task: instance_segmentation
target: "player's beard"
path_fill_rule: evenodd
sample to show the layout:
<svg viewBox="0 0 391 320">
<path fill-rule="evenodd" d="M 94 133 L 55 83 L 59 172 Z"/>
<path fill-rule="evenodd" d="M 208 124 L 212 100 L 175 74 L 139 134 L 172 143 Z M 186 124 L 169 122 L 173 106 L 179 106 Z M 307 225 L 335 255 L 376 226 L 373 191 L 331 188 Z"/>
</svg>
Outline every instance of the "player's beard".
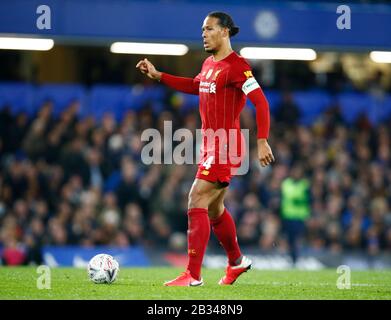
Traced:
<svg viewBox="0 0 391 320">
<path fill-rule="evenodd" d="M 216 53 L 216 49 L 205 49 L 205 52 L 213 54 Z"/>
</svg>

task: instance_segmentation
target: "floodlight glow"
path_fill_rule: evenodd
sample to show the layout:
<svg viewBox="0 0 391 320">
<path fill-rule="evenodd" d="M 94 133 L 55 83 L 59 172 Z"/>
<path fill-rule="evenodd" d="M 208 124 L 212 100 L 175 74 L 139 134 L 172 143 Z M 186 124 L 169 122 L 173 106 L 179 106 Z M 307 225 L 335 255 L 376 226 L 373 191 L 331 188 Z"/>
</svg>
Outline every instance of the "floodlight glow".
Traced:
<svg viewBox="0 0 391 320">
<path fill-rule="evenodd" d="M 313 49 L 305 48 L 273 48 L 251 47 L 245 47 L 240 50 L 240 54 L 245 58 L 250 59 L 255 59 L 278 60 L 315 60 L 317 56 L 315 51 Z"/>
<path fill-rule="evenodd" d="M 374 62 L 379 63 L 391 63 L 391 52 L 389 51 L 374 51 L 370 52 L 370 57 Z"/>
<path fill-rule="evenodd" d="M 0 49 L 17 50 L 30 50 L 47 51 L 51 49 L 54 45 L 54 41 L 51 39 L 29 38 L 2 37 L 0 37 Z"/>
<path fill-rule="evenodd" d="M 125 42 L 116 42 L 111 45 L 110 51 L 114 53 L 130 54 L 161 55 L 170 55 L 181 56 L 186 54 L 189 50 L 187 46 L 182 44 L 175 44 L 153 43 L 147 43 Z"/>
</svg>

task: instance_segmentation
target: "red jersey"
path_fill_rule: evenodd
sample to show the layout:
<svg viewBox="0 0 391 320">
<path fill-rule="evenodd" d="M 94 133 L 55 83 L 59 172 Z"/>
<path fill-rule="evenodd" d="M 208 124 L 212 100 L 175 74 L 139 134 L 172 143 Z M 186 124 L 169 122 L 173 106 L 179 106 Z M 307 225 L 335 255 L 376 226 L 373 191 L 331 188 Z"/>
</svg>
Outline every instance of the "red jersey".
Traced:
<svg viewBox="0 0 391 320">
<path fill-rule="evenodd" d="M 240 130 L 240 114 L 246 102 L 246 96 L 242 89 L 245 82 L 252 77 L 252 73 L 251 68 L 245 59 L 237 54 L 236 52 L 232 52 L 229 56 L 219 61 L 215 61 L 212 55 L 204 61 L 201 71 L 194 80 L 199 81 L 199 107 L 202 124 L 202 131 L 204 139 L 201 152 L 202 156 L 201 161 L 205 161 L 209 156 L 213 155 L 216 157 L 214 161 L 237 164 L 244 151 L 243 139 Z"/>
<path fill-rule="evenodd" d="M 220 61 L 215 61 L 213 56 L 208 57 L 204 62 L 201 71 L 194 79 L 178 77 L 163 73 L 160 81 L 171 87 L 186 93 L 199 94 L 199 107 L 202 124 L 203 143 L 201 147 L 201 163 L 207 162 L 207 166 L 212 163 L 235 165 L 239 164 L 238 160 L 243 156 L 244 150 L 243 136 L 240 132 L 240 114 L 245 104 L 247 95 L 256 107 L 257 113 L 258 138 L 267 138 L 269 131 L 269 110 L 267 101 L 259 85 L 252 74 L 251 68 L 247 61 L 237 53 L 233 52 Z"/>
<path fill-rule="evenodd" d="M 196 80 L 199 81 L 199 106 L 202 123 L 202 129 L 206 129 L 210 128 L 216 130 L 222 128 L 227 129 L 240 129 L 240 123 L 239 119 L 240 113 L 244 106 L 246 101 L 246 96 L 242 89 L 243 84 L 252 76 L 251 68 L 245 59 L 240 57 L 237 53 L 233 52 L 223 60 L 215 62 L 212 55 L 204 61 L 201 72 L 197 75 Z"/>
</svg>

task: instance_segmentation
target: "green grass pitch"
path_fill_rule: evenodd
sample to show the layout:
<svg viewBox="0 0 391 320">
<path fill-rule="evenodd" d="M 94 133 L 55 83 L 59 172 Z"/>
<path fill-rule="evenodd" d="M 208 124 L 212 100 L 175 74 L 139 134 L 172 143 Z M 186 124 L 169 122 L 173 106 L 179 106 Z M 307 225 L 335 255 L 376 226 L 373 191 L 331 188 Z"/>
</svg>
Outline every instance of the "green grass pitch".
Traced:
<svg viewBox="0 0 391 320">
<path fill-rule="evenodd" d="M 121 268 L 116 281 L 112 284 L 95 284 L 88 280 L 86 269 L 70 268 L 51 268 L 51 289 L 37 289 L 37 280 L 40 275 L 35 267 L 0 267 L 0 300 L 36 299 L 43 300 L 49 299 L 62 300 L 128 299 L 133 300 L 237 300 L 245 299 L 250 300 L 288 300 L 299 299 L 306 300 L 313 299 L 317 300 L 374 299 L 384 299 L 391 300 L 391 270 L 381 271 L 351 271 L 351 289 L 338 289 L 336 283 L 339 276 L 335 269 L 316 271 L 291 270 L 275 271 L 251 270 L 240 277 L 234 285 L 221 287 L 217 283 L 224 271 L 219 269 L 203 269 L 204 287 L 164 287 L 162 283 L 177 276 L 181 270 L 174 268 L 163 267 L 157 268 Z"/>
</svg>

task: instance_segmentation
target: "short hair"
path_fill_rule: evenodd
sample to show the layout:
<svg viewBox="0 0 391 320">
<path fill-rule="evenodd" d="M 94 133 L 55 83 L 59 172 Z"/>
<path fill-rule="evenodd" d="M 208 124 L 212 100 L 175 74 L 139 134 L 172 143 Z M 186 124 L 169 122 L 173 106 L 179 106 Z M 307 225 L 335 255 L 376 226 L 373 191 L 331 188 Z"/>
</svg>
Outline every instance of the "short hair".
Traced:
<svg viewBox="0 0 391 320">
<path fill-rule="evenodd" d="M 236 35 L 239 31 L 239 27 L 237 26 L 235 26 L 235 24 L 231 16 L 226 13 L 222 12 L 218 12 L 217 11 L 213 12 L 209 12 L 208 17 L 213 17 L 219 19 L 219 25 L 222 27 L 228 28 L 229 30 L 229 36 L 232 37 Z"/>
</svg>

